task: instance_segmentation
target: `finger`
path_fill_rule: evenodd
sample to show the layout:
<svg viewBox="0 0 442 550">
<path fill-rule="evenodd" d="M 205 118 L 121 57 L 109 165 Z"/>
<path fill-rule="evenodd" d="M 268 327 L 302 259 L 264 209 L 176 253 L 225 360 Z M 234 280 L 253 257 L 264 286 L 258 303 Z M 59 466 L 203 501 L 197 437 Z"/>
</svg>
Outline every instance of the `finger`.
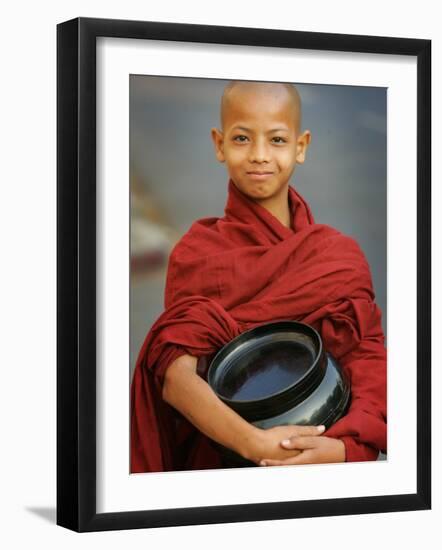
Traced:
<svg viewBox="0 0 442 550">
<path fill-rule="evenodd" d="M 303 426 L 297 425 L 299 426 L 293 426 L 294 430 L 294 434 L 293 435 L 294 437 L 299 436 L 316 436 L 321 434 L 325 431 L 325 427 L 324 425 L 316 426 Z"/>
<path fill-rule="evenodd" d="M 294 457 L 292 457 L 282 460 L 268 459 L 264 459 L 260 461 L 259 466 L 283 466 L 292 465 L 311 464 L 315 462 L 314 457 L 314 452 L 307 450 Z"/>
<path fill-rule="evenodd" d="M 261 460 L 259 464 L 259 466 L 265 467 L 268 466 L 279 466 L 286 465 L 285 461 L 277 460 L 268 459 L 264 460 Z"/>
<path fill-rule="evenodd" d="M 302 436 L 298 437 L 291 437 L 290 439 L 286 439 L 281 441 L 281 446 L 287 449 L 296 449 L 303 450 L 315 448 L 318 444 L 318 436 Z"/>
</svg>

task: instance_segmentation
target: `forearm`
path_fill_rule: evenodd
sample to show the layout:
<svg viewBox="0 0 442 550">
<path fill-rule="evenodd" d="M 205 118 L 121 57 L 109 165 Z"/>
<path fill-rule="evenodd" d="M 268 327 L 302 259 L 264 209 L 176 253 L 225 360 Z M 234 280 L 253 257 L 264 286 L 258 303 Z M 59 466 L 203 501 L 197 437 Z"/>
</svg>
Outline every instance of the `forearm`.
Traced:
<svg viewBox="0 0 442 550">
<path fill-rule="evenodd" d="M 219 399 L 210 387 L 196 372 L 197 358 L 189 355 L 183 355 L 174 361 L 168 368 L 165 375 L 162 398 L 187 418 L 197 429 L 216 442 L 235 451 L 242 456 L 250 460 L 259 460 L 259 453 L 257 449 L 261 431 L 245 420 Z"/>
</svg>

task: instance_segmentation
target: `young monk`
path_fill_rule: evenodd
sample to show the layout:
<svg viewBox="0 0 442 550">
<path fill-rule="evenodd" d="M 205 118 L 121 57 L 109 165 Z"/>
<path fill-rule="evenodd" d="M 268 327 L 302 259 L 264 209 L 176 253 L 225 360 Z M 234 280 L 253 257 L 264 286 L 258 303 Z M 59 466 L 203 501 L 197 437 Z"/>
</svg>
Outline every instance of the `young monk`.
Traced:
<svg viewBox="0 0 442 550">
<path fill-rule="evenodd" d="M 297 165 L 304 162 L 311 137 L 310 132 L 301 130 L 301 102 L 296 88 L 288 84 L 233 82 L 225 88 L 221 108 L 221 128 L 211 130 L 217 159 L 225 164 L 229 175 L 228 196 L 224 218 L 204 218 L 195 222 L 173 250 L 169 262 L 165 295 L 165 310 L 147 336 L 139 355 L 132 384 L 131 399 L 131 472 L 139 472 L 223 467 L 222 460 L 212 440 L 230 449 L 260 466 L 376 460 L 379 450 L 386 450 L 386 353 L 379 309 L 375 304 L 369 267 L 357 243 L 331 227 L 315 224 L 309 207 L 289 183 Z M 340 362 L 351 382 L 351 404 L 347 414 L 324 433 L 324 426 L 282 426 L 266 430 L 260 429 L 247 422 L 220 400 L 197 371 L 198 359 L 211 356 L 234 337 L 246 330 L 275 320 L 297 320 L 311 325 L 320 332 L 326 349 Z"/>
</svg>

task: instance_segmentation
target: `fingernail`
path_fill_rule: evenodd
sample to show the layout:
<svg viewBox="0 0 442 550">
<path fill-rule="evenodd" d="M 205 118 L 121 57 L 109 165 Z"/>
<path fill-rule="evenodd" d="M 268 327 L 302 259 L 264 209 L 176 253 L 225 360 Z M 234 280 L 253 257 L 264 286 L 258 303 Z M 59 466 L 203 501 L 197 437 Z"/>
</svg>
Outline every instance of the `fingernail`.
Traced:
<svg viewBox="0 0 442 550">
<path fill-rule="evenodd" d="M 322 433 L 323 432 L 324 432 L 326 428 L 325 427 L 324 425 L 321 425 L 317 427 L 318 432 Z"/>
<path fill-rule="evenodd" d="M 284 439 L 286 440 L 282 440 L 281 443 L 283 445 L 290 445 L 290 440 L 288 439 Z"/>
<path fill-rule="evenodd" d="M 266 461 L 262 460 L 260 463 L 261 466 L 267 466 L 267 465 Z"/>
</svg>

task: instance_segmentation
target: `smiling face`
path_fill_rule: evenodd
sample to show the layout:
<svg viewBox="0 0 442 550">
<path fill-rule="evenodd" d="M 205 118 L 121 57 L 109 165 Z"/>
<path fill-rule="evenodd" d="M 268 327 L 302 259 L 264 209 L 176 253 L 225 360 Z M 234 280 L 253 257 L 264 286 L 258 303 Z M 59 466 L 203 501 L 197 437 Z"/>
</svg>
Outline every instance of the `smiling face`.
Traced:
<svg viewBox="0 0 442 550">
<path fill-rule="evenodd" d="M 230 178 L 240 191 L 271 211 L 280 210 L 282 206 L 287 205 L 288 184 L 297 164 L 304 163 L 306 149 L 310 140 L 310 132 L 300 133 L 300 111 L 299 96 L 294 88 L 283 84 L 240 82 L 228 87 L 223 97 L 222 110 L 222 131 L 212 128 L 212 136 L 218 161 L 226 163 Z"/>
</svg>

